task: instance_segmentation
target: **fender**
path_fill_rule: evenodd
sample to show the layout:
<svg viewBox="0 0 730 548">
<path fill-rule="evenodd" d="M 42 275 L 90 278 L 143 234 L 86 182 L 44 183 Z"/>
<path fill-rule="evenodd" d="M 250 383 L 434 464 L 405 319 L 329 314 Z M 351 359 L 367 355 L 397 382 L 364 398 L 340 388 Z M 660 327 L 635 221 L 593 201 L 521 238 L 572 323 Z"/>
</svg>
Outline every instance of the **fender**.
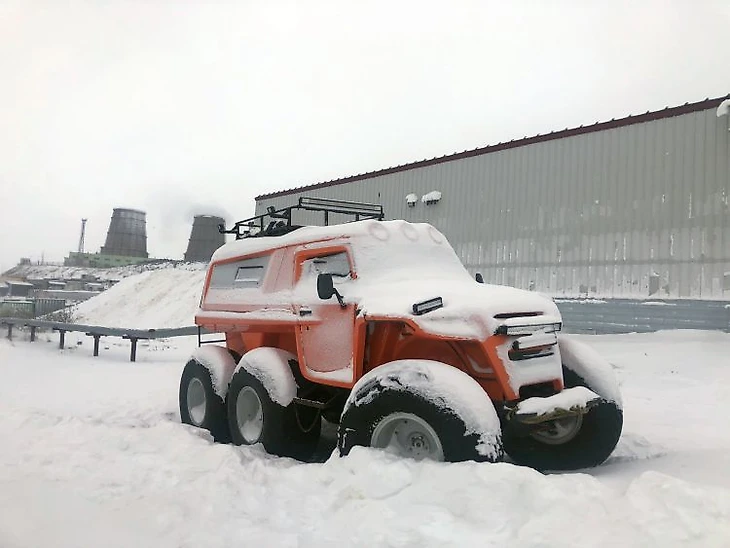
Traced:
<svg viewBox="0 0 730 548">
<path fill-rule="evenodd" d="M 191 356 L 192 358 L 209 371 L 214 391 L 224 400 L 227 392 L 230 381 L 236 368 L 236 361 L 226 347 L 215 345 L 205 345 L 195 350 Z"/>
<path fill-rule="evenodd" d="M 297 385 L 288 361 L 292 360 L 296 361 L 296 356 L 288 351 L 271 347 L 260 347 L 245 353 L 234 370 L 237 371 L 242 368 L 261 382 L 272 401 L 284 407 L 288 406 L 296 396 Z"/>
</svg>

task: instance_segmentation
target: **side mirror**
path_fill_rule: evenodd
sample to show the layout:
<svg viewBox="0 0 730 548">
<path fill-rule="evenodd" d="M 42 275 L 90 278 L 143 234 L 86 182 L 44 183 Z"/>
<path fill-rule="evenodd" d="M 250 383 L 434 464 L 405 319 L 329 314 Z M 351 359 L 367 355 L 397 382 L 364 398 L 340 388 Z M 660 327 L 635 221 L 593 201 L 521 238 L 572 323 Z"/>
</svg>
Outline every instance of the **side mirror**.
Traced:
<svg viewBox="0 0 730 548">
<path fill-rule="evenodd" d="M 326 273 L 319 273 L 317 279 L 317 292 L 320 299 L 325 300 L 329 300 L 335 293 L 335 291 L 332 274 Z"/>
<path fill-rule="evenodd" d="M 475 278 L 476 282 L 483 284 L 484 282 L 483 277 L 481 273 L 476 273 Z"/>
</svg>

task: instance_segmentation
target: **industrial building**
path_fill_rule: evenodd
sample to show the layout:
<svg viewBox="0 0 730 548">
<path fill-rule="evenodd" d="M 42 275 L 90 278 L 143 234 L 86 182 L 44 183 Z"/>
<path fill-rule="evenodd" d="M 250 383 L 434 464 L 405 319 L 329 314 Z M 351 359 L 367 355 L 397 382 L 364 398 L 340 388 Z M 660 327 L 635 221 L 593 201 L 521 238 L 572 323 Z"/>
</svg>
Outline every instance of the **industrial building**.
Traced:
<svg viewBox="0 0 730 548">
<path fill-rule="evenodd" d="M 77 251 L 71 251 L 64 261 L 65 266 L 100 268 L 111 268 L 150 262 L 158 262 L 170 259 L 150 259 L 147 248 L 146 212 L 134 209 L 114 208 L 105 241 L 99 253 L 89 253 L 84 250 L 87 219 L 82 219 L 81 229 Z M 184 260 L 188 262 L 208 262 L 214 251 L 225 243 L 225 235 L 219 232 L 218 226 L 226 224 L 224 218 L 212 215 L 201 214 L 195 215 L 187 248 L 184 254 Z"/>
<path fill-rule="evenodd" d="M 486 281 L 539 291 L 553 296 L 611 298 L 674 298 L 727 299 L 730 295 L 730 137 L 728 96 L 545 134 L 256 197 L 256 214 L 293 204 L 301 195 L 383 204 L 386 218 L 431 223 L 446 234 L 467 269 L 473 274 L 480 272 Z M 322 221 L 314 217 L 300 219 L 300 223 Z"/>
<path fill-rule="evenodd" d="M 82 219 L 82 225 L 78 248 L 77 252 L 71 252 L 63 263 L 68 266 L 78 266 L 108 268 L 136 264 L 147 261 L 148 257 L 147 248 L 146 219 L 146 213 L 140 210 L 121 208 L 114 208 L 106 237 L 105 245 L 101 249 L 100 253 L 85 253 L 84 247 L 86 224 L 86 219 Z"/>
<path fill-rule="evenodd" d="M 225 219 L 221 217 L 210 215 L 195 215 L 190 237 L 184 257 L 185 262 L 208 262 L 212 256 L 213 252 L 225 243 L 225 235 L 218 230 L 219 225 L 225 225 Z"/>
</svg>

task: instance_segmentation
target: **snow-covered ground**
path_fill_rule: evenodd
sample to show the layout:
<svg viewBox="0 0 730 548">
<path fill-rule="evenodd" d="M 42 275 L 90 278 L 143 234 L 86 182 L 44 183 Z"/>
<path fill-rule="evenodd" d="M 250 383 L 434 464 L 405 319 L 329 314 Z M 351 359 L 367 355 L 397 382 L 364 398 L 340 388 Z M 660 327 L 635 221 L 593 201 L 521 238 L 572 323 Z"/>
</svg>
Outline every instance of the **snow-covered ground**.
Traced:
<svg viewBox="0 0 730 548">
<path fill-rule="evenodd" d="M 107 338 L 98 358 L 92 358 L 87 337 L 66 335 L 70 348 L 58 351 L 56 335 L 41 336 L 32 344 L 18 336 L 14 342 L 0 340 L 0 546 L 4 548 L 84 547 L 283 546 L 314 547 L 369 546 L 727 546 L 730 536 L 730 388 L 730 333 L 688 332 L 579 337 L 614 363 L 623 388 L 625 431 L 614 455 L 601 467 L 580 472 L 548 475 L 509 464 L 442 464 L 401 460 L 369 450 L 355 449 L 348 458 L 324 455 L 324 462 L 306 464 L 265 455 L 261 449 L 214 444 L 203 432 L 181 424 L 177 408 L 178 380 L 186 357 L 197 344 L 191 338 L 140 344 L 137 363 L 129 363 L 127 344 Z"/>
</svg>

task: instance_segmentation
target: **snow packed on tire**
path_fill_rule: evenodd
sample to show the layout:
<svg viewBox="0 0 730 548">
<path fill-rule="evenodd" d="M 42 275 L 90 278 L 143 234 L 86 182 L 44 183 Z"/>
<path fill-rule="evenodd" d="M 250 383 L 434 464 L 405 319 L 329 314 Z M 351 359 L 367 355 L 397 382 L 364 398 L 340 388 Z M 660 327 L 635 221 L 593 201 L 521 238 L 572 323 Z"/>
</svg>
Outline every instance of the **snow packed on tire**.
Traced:
<svg viewBox="0 0 730 548">
<path fill-rule="evenodd" d="M 296 361 L 296 356 L 284 350 L 267 347 L 260 347 L 247 352 L 242 358 L 239 364 L 239 368 L 243 368 L 260 381 L 273 401 L 283 407 L 288 406 L 296 396 L 297 386 L 288 364 L 290 360 Z"/>
<path fill-rule="evenodd" d="M 206 345 L 196 348 L 190 357 L 197 361 L 206 368 L 210 372 L 213 388 L 217 395 L 224 399 L 227 392 L 229 382 L 236 368 L 236 362 L 228 350 L 224 347 L 213 345 Z"/>
</svg>

